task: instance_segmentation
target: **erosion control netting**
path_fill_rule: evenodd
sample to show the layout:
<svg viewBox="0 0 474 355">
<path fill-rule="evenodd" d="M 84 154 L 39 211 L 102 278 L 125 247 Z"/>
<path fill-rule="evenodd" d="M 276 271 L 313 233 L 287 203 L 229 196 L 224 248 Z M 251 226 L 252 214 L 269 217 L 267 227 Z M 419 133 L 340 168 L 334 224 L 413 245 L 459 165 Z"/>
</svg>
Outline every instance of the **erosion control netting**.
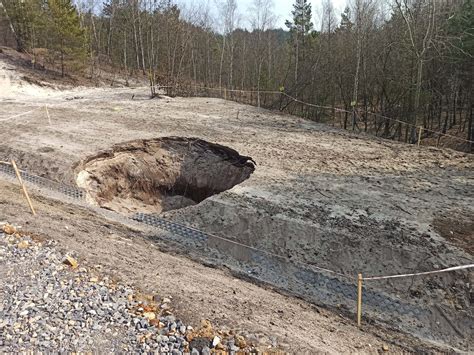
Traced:
<svg viewBox="0 0 474 355">
<path fill-rule="evenodd" d="M 20 170 L 20 175 L 24 182 L 30 183 L 40 187 L 48 189 L 53 191 L 58 192 L 68 197 L 76 199 L 83 199 L 85 196 L 85 192 L 77 188 L 62 184 L 39 176 L 33 175 L 24 170 Z M 16 178 L 15 170 L 11 164 L 0 163 L 0 172 L 11 177 Z"/>
<path fill-rule="evenodd" d="M 350 277 L 337 277 L 327 276 L 324 272 L 312 269 L 311 265 L 303 264 L 295 264 L 283 257 L 247 246 L 231 240 L 203 232 L 162 218 L 158 216 L 141 213 L 136 213 L 132 219 L 164 230 L 182 238 L 182 243 L 203 247 L 213 247 L 230 254 L 238 261 L 249 263 L 246 269 L 246 273 L 265 281 L 273 283 L 277 280 L 278 286 L 286 286 L 291 285 L 284 279 L 292 275 L 295 279 L 292 286 L 297 287 L 306 288 L 305 292 L 313 301 L 318 300 L 322 304 L 327 303 L 336 306 L 343 302 L 351 305 L 357 298 L 357 289 Z M 365 300 L 370 307 L 382 307 L 389 313 L 418 316 L 426 312 L 417 306 L 402 301 L 384 294 L 367 290 L 364 294 Z M 328 295 L 328 290 L 333 296 Z"/>
<path fill-rule="evenodd" d="M 352 275 L 344 275 L 310 265 L 291 261 L 284 257 L 264 250 L 260 250 L 220 236 L 212 235 L 149 213 L 136 213 L 131 218 L 117 214 L 118 219 L 125 221 L 129 219 L 154 227 L 162 232 L 155 234 L 154 238 L 176 245 L 183 251 L 207 260 L 211 258 L 213 263 L 224 265 L 248 278 L 271 285 L 316 304 L 336 309 L 348 314 L 353 314 L 356 308 L 357 292 L 356 272 Z M 468 343 L 466 336 L 442 311 L 438 305 L 406 299 L 400 299 L 397 295 L 384 292 L 374 288 L 372 284 L 363 286 L 363 312 L 365 321 L 373 320 L 383 322 L 391 327 L 413 334 L 422 338 L 445 343 L 460 348 L 465 348 Z M 84 198 L 84 192 L 76 188 L 57 183 L 22 171 L 22 178 L 28 183 L 60 193 L 70 198 L 80 200 Z M 470 329 L 471 319 L 468 315 L 461 315 L 457 323 L 462 325 L 464 329 Z M 0 164 L 0 172 L 12 177 L 16 177 L 13 169 L 10 165 Z"/>
<path fill-rule="evenodd" d="M 353 315 L 356 309 L 357 291 L 357 275 L 344 275 L 307 264 L 291 261 L 285 257 L 252 247 L 224 237 L 206 233 L 184 225 L 167 220 L 157 215 L 142 213 L 136 213 L 132 219 L 167 232 L 158 234 L 157 238 L 177 244 L 182 249 L 200 255 L 204 260 L 212 256 L 213 262 L 224 265 L 248 278 L 269 284 L 316 304 L 332 308 Z M 363 312 L 365 321 L 380 321 L 394 328 L 437 342 L 441 341 L 453 346 L 462 348 L 466 346 L 465 335 L 452 321 L 439 305 L 401 298 L 397 295 L 384 292 L 370 284 L 363 285 Z M 459 315 L 457 322 L 464 329 L 470 329 L 471 318 L 467 315 Z"/>
</svg>

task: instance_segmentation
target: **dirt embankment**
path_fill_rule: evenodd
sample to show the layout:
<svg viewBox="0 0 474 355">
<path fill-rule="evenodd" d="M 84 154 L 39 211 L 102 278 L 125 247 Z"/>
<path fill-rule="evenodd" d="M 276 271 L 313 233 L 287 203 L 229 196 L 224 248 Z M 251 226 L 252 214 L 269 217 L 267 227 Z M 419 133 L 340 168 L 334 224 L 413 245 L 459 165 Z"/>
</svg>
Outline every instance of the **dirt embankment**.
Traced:
<svg viewBox="0 0 474 355">
<path fill-rule="evenodd" d="M 101 278 L 106 276 L 120 283 L 126 283 L 147 294 L 157 294 L 172 299 L 173 314 L 197 329 L 202 319 L 208 319 L 217 327 L 225 331 L 233 331 L 245 335 L 247 342 L 268 346 L 274 344 L 280 349 L 293 353 L 352 353 L 357 352 L 376 353 L 386 346 L 393 351 L 405 349 L 431 349 L 427 345 L 398 333 L 390 332 L 367 325 L 362 332 L 354 324 L 353 320 L 317 307 L 301 300 L 292 298 L 235 277 L 231 272 L 205 266 L 173 251 L 170 247 L 151 238 L 157 232 L 144 231 L 114 222 L 80 207 L 43 197 L 29 190 L 39 216 L 33 217 L 29 211 L 17 186 L 0 180 L 0 219 L 21 225 L 24 231 L 55 242 L 62 253 L 73 253 L 84 267 L 101 270 Z M 395 344 L 403 344 L 401 348 Z"/>
</svg>

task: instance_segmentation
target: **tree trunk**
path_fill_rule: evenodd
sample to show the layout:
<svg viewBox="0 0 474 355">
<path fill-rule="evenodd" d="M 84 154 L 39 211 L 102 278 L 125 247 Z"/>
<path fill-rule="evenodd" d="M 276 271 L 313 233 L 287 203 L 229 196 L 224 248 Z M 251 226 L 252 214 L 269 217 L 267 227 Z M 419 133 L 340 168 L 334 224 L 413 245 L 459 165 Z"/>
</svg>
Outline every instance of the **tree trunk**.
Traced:
<svg viewBox="0 0 474 355">
<path fill-rule="evenodd" d="M 61 39 L 61 45 L 60 49 L 61 55 L 61 76 L 64 77 L 64 41 L 65 40 Z"/>
<path fill-rule="evenodd" d="M 226 35 L 224 32 L 223 36 L 222 47 L 220 59 L 219 76 L 219 87 L 221 91 L 222 89 L 222 77 L 223 65 L 225 49 L 226 41 Z"/>
<path fill-rule="evenodd" d="M 473 107 L 474 105 L 472 103 L 468 106 L 470 106 L 469 113 L 468 127 L 467 132 L 467 140 L 469 140 L 469 152 L 473 152 L 474 150 L 474 142 L 473 144 L 474 139 L 474 135 L 473 118 Z"/>
</svg>

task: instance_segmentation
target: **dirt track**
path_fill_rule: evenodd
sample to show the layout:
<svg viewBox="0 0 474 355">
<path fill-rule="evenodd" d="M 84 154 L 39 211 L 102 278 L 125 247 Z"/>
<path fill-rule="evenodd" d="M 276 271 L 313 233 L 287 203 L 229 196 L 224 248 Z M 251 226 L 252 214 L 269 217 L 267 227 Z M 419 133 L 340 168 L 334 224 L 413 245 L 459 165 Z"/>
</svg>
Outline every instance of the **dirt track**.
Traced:
<svg viewBox="0 0 474 355">
<path fill-rule="evenodd" d="M 2 123 L 0 151 L 0 158 L 15 158 L 20 166 L 34 173 L 70 184 L 74 183 L 80 161 L 115 144 L 131 140 L 172 136 L 197 137 L 232 148 L 256 161 L 256 170 L 248 180 L 226 192 L 213 196 L 197 205 L 166 213 L 167 217 L 215 234 L 221 235 L 301 261 L 349 274 L 361 273 L 375 275 L 429 270 L 472 262 L 472 255 L 466 246 L 472 238 L 474 190 L 473 156 L 453 151 L 417 147 L 352 134 L 307 121 L 217 99 L 171 98 L 148 100 L 144 89 L 76 89 L 70 92 L 43 92 L 36 96 L 11 97 L 3 102 L 0 111 L 0 119 L 25 112 L 45 104 L 49 105 L 50 124 L 43 108 L 31 113 Z M 472 319 L 469 296 L 472 273 L 457 273 L 427 280 L 380 283 L 374 287 L 421 304 L 441 303 L 456 324 L 459 315 L 461 324 Z M 444 342 L 463 349 L 468 342 L 461 340 L 447 324 Z M 77 246 L 84 242 L 90 249 L 92 241 L 81 231 L 79 241 L 57 235 L 66 245 Z M 340 350 L 331 339 L 327 348 L 320 343 L 311 345 L 307 349 Z M 136 260 L 126 259 L 136 264 L 140 254 L 150 248 L 136 246 Z M 12 211 L 4 216 L 22 224 Z M 467 226 L 463 228 L 450 228 L 454 223 Z M 256 308 L 269 310 L 260 303 Z M 262 319 L 272 313 L 262 312 Z"/>
</svg>

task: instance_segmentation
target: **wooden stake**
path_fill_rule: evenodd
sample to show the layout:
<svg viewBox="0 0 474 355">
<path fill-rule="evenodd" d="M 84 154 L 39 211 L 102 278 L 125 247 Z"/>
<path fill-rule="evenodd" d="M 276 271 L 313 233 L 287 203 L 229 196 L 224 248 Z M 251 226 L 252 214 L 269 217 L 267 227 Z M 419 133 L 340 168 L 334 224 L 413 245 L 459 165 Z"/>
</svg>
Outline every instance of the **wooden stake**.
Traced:
<svg viewBox="0 0 474 355">
<path fill-rule="evenodd" d="M 49 124 L 50 126 L 51 124 L 51 120 L 49 112 L 47 107 L 45 104 L 45 109 L 47 116 Z"/>
<path fill-rule="evenodd" d="M 14 160 L 12 158 L 11 162 L 14 169 L 17 177 L 22 188 L 24 194 L 26 198 L 33 215 L 36 215 L 36 213 L 33 206 L 27 191 L 25 186 L 22 180 L 20 173 Z"/>
<path fill-rule="evenodd" d="M 418 146 L 420 146 L 423 129 L 423 126 L 420 126 L 419 129 L 418 144 Z"/>
<path fill-rule="evenodd" d="M 361 323 L 362 307 L 362 275 L 360 272 L 358 275 L 358 290 L 357 309 L 357 323 L 358 327 L 361 327 Z"/>
</svg>

